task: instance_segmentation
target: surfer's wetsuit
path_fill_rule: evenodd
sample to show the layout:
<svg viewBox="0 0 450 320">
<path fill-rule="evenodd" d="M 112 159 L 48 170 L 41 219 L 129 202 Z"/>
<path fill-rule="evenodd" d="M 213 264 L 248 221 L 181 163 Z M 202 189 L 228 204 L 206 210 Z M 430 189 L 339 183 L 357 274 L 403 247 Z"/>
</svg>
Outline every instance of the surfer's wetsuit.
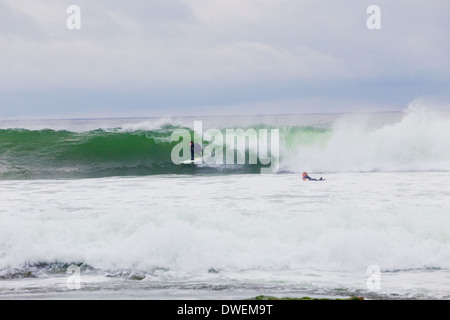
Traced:
<svg viewBox="0 0 450 320">
<path fill-rule="evenodd" d="M 194 144 L 191 140 L 190 148 L 191 146 L 191 160 L 194 160 L 194 151 L 195 147 L 194 149 Z"/>
<path fill-rule="evenodd" d="M 320 181 L 324 179 L 322 178 L 318 179 L 312 178 L 307 175 L 303 176 L 304 181 L 305 180 L 314 181 Z"/>
</svg>

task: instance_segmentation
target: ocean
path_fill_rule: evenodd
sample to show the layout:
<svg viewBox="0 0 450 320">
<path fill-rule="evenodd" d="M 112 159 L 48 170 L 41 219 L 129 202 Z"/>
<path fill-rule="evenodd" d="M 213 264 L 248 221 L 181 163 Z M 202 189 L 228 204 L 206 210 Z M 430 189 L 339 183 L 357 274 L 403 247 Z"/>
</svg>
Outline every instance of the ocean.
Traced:
<svg viewBox="0 0 450 320">
<path fill-rule="evenodd" d="M 47 120 L 0 120 L 0 299 L 244 299 L 258 296 L 343 298 L 357 296 L 367 299 L 450 299 L 450 116 L 447 111 L 410 107 L 403 112 L 356 114 L 314 114 L 262 116 Z M 267 164 L 174 164 L 170 154 L 178 142 L 171 139 L 173 131 L 182 129 L 193 133 L 194 121 L 202 121 L 204 130 L 211 129 L 224 133 L 229 129 L 279 130 L 279 167 L 271 174 L 260 174 Z M 302 171 L 314 178 L 323 177 L 324 181 L 302 181 Z M 258 153 L 247 143 L 244 157 Z M 223 141 L 216 150 L 228 147 Z"/>
</svg>

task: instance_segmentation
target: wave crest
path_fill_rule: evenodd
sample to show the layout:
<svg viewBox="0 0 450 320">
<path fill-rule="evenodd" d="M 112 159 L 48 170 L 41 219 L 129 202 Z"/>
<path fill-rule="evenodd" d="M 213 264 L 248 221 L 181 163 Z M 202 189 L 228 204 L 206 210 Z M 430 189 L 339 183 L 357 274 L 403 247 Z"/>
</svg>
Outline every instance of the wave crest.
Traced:
<svg viewBox="0 0 450 320">
<path fill-rule="evenodd" d="M 402 114 L 396 114 L 391 117 L 378 114 L 368 116 L 354 115 L 342 116 L 332 120 L 328 126 L 310 124 L 278 125 L 274 123 L 262 123 L 242 129 L 280 129 L 280 171 L 297 173 L 307 171 L 324 173 L 329 172 L 425 171 L 450 171 L 450 118 L 448 113 L 430 110 L 422 107 L 419 103 L 414 103 Z M 67 178 L 78 178 L 135 175 L 174 174 L 197 174 L 260 173 L 261 164 L 251 165 L 202 165 L 197 167 L 176 165 L 172 162 L 171 151 L 178 142 L 171 142 L 171 134 L 178 128 L 188 129 L 193 135 L 193 129 L 170 123 L 163 119 L 159 122 L 150 124 L 145 123 L 126 125 L 112 129 L 98 129 L 81 132 L 46 129 L 39 130 L 19 129 L 0 129 L 0 179 Z M 247 145 L 247 159 L 250 154 L 258 154 L 257 150 L 249 150 Z M 224 135 L 226 129 L 220 128 Z"/>
</svg>

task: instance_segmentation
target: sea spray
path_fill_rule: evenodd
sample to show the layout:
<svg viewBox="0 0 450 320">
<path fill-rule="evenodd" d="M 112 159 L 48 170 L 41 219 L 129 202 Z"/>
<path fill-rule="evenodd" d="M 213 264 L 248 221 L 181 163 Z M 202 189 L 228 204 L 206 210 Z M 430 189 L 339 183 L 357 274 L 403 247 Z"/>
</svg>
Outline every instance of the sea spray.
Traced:
<svg viewBox="0 0 450 320">
<path fill-rule="evenodd" d="M 329 130 L 310 129 L 305 133 L 296 133 L 297 138 L 293 142 L 291 137 L 285 136 L 289 144 L 285 143 L 285 151 L 281 154 L 282 168 L 290 172 L 300 172 L 304 170 L 312 172 L 381 172 L 404 171 L 450 171 L 450 131 L 445 128 L 450 128 L 450 114 L 432 111 L 426 112 L 412 109 L 407 112 L 397 121 L 386 124 L 382 123 L 375 126 L 370 123 L 371 119 L 366 116 L 349 115 L 342 117 L 334 123 Z"/>
</svg>

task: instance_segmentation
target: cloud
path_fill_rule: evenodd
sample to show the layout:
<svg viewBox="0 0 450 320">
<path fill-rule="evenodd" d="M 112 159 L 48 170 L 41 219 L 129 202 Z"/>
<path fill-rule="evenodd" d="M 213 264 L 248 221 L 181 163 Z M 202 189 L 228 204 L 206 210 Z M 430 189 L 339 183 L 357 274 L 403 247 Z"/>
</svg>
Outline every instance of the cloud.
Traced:
<svg viewBox="0 0 450 320">
<path fill-rule="evenodd" d="M 126 101 L 126 97 L 140 97 L 139 104 L 173 106 L 188 113 L 197 105 L 268 105 L 272 101 L 317 101 L 321 97 L 326 101 L 347 95 L 348 101 L 362 100 L 361 93 L 367 93 L 367 100 L 373 99 L 375 95 L 374 86 L 383 96 L 383 101 L 399 102 L 393 87 L 400 85 L 398 93 L 405 101 L 413 99 L 415 94 L 439 94 L 449 81 L 450 67 L 450 46 L 447 33 L 450 28 L 445 3 L 441 1 L 378 1 L 382 11 L 382 30 L 370 32 L 366 27 L 368 1 L 256 0 L 132 0 L 128 1 L 108 0 L 87 1 L 49 0 L 3 0 L 0 4 L 0 90 L 7 99 L 0 96 L 0 111 L 14 104 L 13 93 L 35 95 L 39 92 L 47 92 L 55 98 L 46 100 L 48 105 L 60 103 L 60 113 L 69 112 L 72 107 L 82 108 L 94 95 L 98 105 L 112 102 L 102 95 L 122 93 L 121 101 Z M 76 3 L 82 9 L 82 30 L 69 31 L 65 26 L 67 5 Z M 80 105 L 62 103 L 71 100 L 60 93 L 73 90 L 83 97 Z"/>
<path fill-rule="evenodd" d="M 12 6 L 7 2 L 0 2 L 0 32 L 1 37 L 10 39 L 16 37 L 21 37 L 26 38 L 30 41 L 38 41 L 44 39 L 44 33 L 41 29 L 39 24 L 32 17 Z"/>
</svg>

